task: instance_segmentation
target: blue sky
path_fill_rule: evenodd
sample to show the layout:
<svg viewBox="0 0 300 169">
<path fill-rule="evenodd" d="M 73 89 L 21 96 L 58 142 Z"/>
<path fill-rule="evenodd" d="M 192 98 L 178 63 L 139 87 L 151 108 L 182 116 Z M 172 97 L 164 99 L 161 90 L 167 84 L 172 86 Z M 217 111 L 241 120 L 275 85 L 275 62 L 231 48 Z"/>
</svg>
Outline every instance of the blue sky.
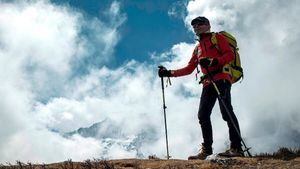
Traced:
<svg viewBox="0 0 300 169">
<path fill-rule="evenodd" d="M 121 1 L 121 11 L 127 18 L 125 22 L 120 26 L 119 31 L 121 32 L 122 36 L 116 47 L 115 59 L 107 64 L 108 67 L 117 67 L 121 65 L 126 61 L 133 59 L 141 62 L 150 61 L 150 55 L 153 53 L 161 53 L 170 49 L 174 43 L 178 43 L 183 41 L 188 42 L 194 41 L 194 35 L 186 29 L 183 18 L 186 13 L 185 7 L 188 1 L 184 0 L 178 1 L 171 0 L 161 1 L 157 0 L 151 1 L 125 1 Z M 52 2 L 59 4 L 69 5 L 73 8 L 80 10 L 89 17 L 96 17 L 107 22 L 110 18 L 103 13 L 103 11 L 110 6 L 111 1 L 107 0 L 93 0 L 89 1 L 75 0 L 52 0 Z M 175 12 L 179 12 L 176 16 L 167 14 L 173 9 L 178 11 Z"/>
<path fill-rule="evenodd" d="M 300 64 L 299 53 L 300 22 L 298 18 L 300 9 L 300 1 L 292 0 L 287 3 L 280 0 L 268 1 L 255 0 L 249 1 L 228 0 L 221 3 L 217 0 L 165 1 L 134 1 L 122 0 L 108 1 L 80 0 L 58 1 L 44 0 L 12 1 L 0 0 L 0 128 L 0 163 L 15 162 L 15 160 L 50 163 L 70 159 L 77 161 L 96 158 L 135 158 L 137 152 L 123 148 L 141 133 L 151 131 L 150 135 L 155 135 L 155 139 L 143 143 L 139 151 L 146 157 L 154 154 L 161 158 L 165 157 L 165 141 L 160 79 L 157 75 L 157 66 L 162 64 L 169 69 L 177 69 L 186 65 L 196 44 L 189 22 L 197 16 L 203 15 L 210 19 L 212 31 L 226 30 L 232 33 L 237 39 L 245 75 L 244 82 L 232 85 L 232 103 L 240 124 L 243 137 L 253 153 L 270 152 L 276 151 L 280 147 L 299 147 L 300 130 L 299 99 L 300 95 L 296 94 L 300 84 L 298 77 Z M 198 151 L 202 138 L 197 117 L 197 111 L 202 87 L 195 80 L 195 71 L 192 75 L 179 78 L 172 78 L 172 86 L 165 89 L 166 97 L 170 153 L 173 158 L 184 159 Z M 104 140 L 83 137 L 76 135 L 69 138 L 63 137 L 60 133 L 73 131 L 105 120 L 120 129 L 123 137 L 114 140 L 109 144 Z M 214 153 L 224 151 L 229 145 L 227 128 L 216 105 L 211 116 L 214 132 Z"/>
</svg>

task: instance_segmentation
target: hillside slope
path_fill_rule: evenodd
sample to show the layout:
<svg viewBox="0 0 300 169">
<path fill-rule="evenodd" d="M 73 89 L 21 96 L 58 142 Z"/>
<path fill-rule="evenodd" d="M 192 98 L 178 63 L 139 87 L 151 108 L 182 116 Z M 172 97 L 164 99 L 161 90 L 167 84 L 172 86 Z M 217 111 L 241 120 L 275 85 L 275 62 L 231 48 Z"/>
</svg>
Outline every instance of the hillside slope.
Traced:
<svg viewBox="0 0 300 169">
<path fill-rule="evenodd" d="M 212 155 L 207 158 L 207 160 L 188 160 L 174 159 L 166 160 L 160 159 L 155 156 L 149 156 L 149 159 L 129 159 L 107 160 L 93 159 L 95 160 L 87 160 L 83 162 L 74 162 L 70 160 L 62 162 L 50 164 L 34 164 L 28 163 L 26 164 L 19 161 L 14 165 L 8 163 L 5 165 L 0 164 L 0 169 L 196 169 L 200 168 L 211 169 L 215 169 L 232 168 L 236 169 L 253 168 L 265 168 L 296 169 L 300 169 L 300 149 L 296 149 L 280 148 L 278 151 L 272 154 L 265 153 L 265 154 L 256 155 L 252 158 L 248 157 L 223 158 L 216 155 Z"/>
<path fill-rule="evenodd" d="M 254 158 L 229 158 L 210 160 L 185 160 L 173 159 L 169 160 L 155 159 L 133 159 L 111 160 L 106 161 L 104 160 L 96 160 L 92 161 L 88 160 L 84 162 L 72 162 L 71 160 L 63 162 L 50 164 L 37 165 L 33 165 L 29 163 L 23 164 L 19 162 L 18 165 L 0 166 L 0 169 L 196 169 L 200 168 L 211 169 L 236 168 L 234 169 L 255 168 L 281 168 L 293 169 L 291 168 L 300 169 L 300 157 L 295 158 L 290 160 L 285 160 L 277 159 L 262 157 L 256 157 Z"/>
</svg>

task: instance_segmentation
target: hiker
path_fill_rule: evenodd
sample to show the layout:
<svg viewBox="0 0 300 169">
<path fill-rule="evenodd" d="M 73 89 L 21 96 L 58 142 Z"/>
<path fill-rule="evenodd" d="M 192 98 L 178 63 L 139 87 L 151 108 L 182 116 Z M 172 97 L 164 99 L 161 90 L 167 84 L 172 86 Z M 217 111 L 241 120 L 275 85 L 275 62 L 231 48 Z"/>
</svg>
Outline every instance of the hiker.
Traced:
<svg viewBox="0 0 300 169">
<path fill-rule="evenodd" d="M 211 40 L 212 34 L 209 20 L 206 17 L 200 16 L 192 20 L 191 22 L 194 32 L 199 39 L 199 42 L 194 50 L 191 58 L 186 66 L 180 69 L 174 70 L 168 70 L 164 68 L 159 69 L 158 73 L 160 77 L 175 77 L 184 76 L 192 73 L 196 69 L 199 63 L 203 74 L 201 82 L 203 86 L 198 113 L 198 117 L 202 132 L 203 142 L 198 154 L 187 158 L 190 160 L 197 159 L 204 159 L 213 153 L 212 145 L 213 143 L 213 137 L 210 117 L 214 106 L 218 96 L 216 91 L 211 81 L 207 76 L 207 69 L 210 73 L 215 83 L 220 91 L 221 96 L 229 110 L 232 120 L 230 120 L 227 112 L 219 99 L 220 110 L 223 118 L 227 123 L 229 129 L 230 149 L 218 155 L 230 157 L 244 156 L 241 142 L 239 124 L 232 107 L 231 102 L 231 93 L 230 93 L 232 81 L 230 74 L 223 72 L 223 67 L 234 59 L 234 54 L 224 36 L 220 34 L 215 34 L 218 44 L 213 44 Z M 236 128 L 233 128 L 235 124 Z"/>
</svg>

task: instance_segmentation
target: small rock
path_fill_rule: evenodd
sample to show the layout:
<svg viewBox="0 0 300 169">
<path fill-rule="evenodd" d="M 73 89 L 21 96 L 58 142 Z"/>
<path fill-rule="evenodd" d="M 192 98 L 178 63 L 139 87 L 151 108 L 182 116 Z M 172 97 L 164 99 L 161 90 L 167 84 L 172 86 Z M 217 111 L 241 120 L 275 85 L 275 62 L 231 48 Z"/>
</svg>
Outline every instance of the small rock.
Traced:
<svg viewBox="0 0 300 169">
<path fill-rule="evenodd" d="M 204 160 L 207 160 L 213 163 L 216 163 L 222 165 L 230 165 L 235 163 L 236 161 L 235 159 L 224 157 L 222 157 L 217 154 L 213 154 L 209 156 Z"/>
</svg>

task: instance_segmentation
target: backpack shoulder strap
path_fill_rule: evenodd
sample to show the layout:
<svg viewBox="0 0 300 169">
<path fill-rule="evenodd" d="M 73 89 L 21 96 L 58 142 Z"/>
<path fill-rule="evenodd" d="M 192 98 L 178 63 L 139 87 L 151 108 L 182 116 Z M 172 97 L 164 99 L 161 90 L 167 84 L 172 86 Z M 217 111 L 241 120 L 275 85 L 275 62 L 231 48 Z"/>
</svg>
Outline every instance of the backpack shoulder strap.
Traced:
<svg viewBox="0 0 300 169">
<path fill-rule="evenodd" d="M 217 44 L 217 40 L 216 35 L 217 33 L 216 32 L 212 32 L 211 40 L 212 44 Z"/>
<path fill-rule="evenodd" d="M 216 35 L 220 33 L 216 32 L 212 32 L 211 41 L 211 43 L 215 45 L 215 46 L 219 53 L 220 52 L 221 52 L 220 48 L 219 48 L 217 39 Z"/>
</svg>

